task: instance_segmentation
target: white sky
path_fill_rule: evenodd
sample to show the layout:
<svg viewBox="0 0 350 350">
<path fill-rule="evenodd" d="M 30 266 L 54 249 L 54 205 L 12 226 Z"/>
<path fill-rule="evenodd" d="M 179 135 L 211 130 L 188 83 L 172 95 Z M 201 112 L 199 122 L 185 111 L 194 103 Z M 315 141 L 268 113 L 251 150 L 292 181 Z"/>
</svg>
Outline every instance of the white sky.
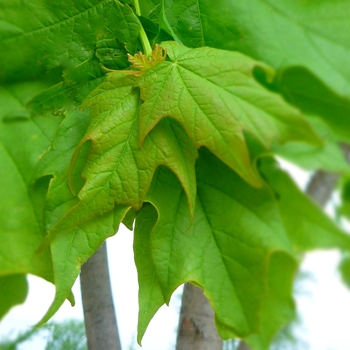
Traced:
<svg viewBox="0 0 350 350">
<path fill-rule="evenodd" d="M 302 270 L 308 273 L 312 277 L 302 284 L 302 292 L 297 298 L 297 305 L 302 321 L 302 327 L 298 331 L 299 336 L 305 341 L 305 348 L 295 350 L 350 350 L 350 291 L 343 286 L 336 270 L 340 255 L 334 251 L 308 253 L 302 266 Z M 133 234 L 122 226 L 118 234 L 107 241 L 112 286 L 117 315 L 119 329 L 123 350 L 129 350 L 130 345 L 135 345 L 134 349 L 153 350 L 173 350 L 175 345 L 181 291 L 177 291 L 173 297 L 170 307 L 163 307 L 152 321 L 145 335 L 142 348 L 135 346 L 138 307 L 137 302 L 137 280 L 132 251 L 132 238 Z M 0 338 L 26 329 L 37 322 L 43 316 L 53 299 L 54 293 L 54 286 L 36 277 L 29 276 L 30 292 L 27 300 L 23 305 L 15 307 L 0 324 Z M 76 300 L 76 306 L 72 308 L 67 301 L 52 320 L 60 321 L 69 318 L 83 318 L 79 283 L 75 283 L 73 290 Z M 37 337 L 34 341 L 25 343 L 21 346 L 19 350 L 45 350 L 45 341 Z M 301 171 L 294 167 L 287 166 L 292 171 L 301 188 L 304 188 L 309 177 L 308 173 Z"/>
</svg>

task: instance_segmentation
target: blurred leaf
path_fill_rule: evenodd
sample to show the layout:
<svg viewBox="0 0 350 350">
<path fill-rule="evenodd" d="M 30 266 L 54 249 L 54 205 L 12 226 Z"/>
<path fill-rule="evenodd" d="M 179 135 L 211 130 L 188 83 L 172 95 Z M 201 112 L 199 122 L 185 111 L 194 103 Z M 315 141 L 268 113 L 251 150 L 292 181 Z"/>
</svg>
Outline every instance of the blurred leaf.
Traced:
<svg viewBox="0 0 350 350">
<path fill-rule="evenodd" d="M 323 121 L 327 123 L 336 135 L 338 140 L 341 139 L 350 141 L 350 121 L 349 117 L 350 109 L 350 98 L 345 98 L 335 93 L 330 89 L 318 78 L 305 68 L 299 67 L 292 67 L 281 71 L 276 81 L 276 84 L 288 101 L 300 108 L 307 113 L 316 114 L 321 117 Z"/>
<path fill-rule="evenodd" d="M 342 151 L 333 133 L 325 123 L 318 118 L 308 116 L 308 121 L 323 142 L 322 146 L 313 145 L 301 142 L 291 142 L 281 145 L 275 143 L 272 148 L 274 153 L 279 156 L 307 170 L 323 170 L 329 172 L 346 173 L 350 171 L 350 164 L 345 159 Z"/>
<path fill-rule="evenodd" d="M 350 98 L 350 70 L 347 62 L 350 49 L 350 32 L 347 28 L 350 14 L 350 5 L 348 1 L 340 0 L 305 1 L 279 0 L 254 0 L 250 1 L 242 0 L 217 0 L 214 7 L 211 0 L 163 0 L 164 12 L 164 19 L 175 40 L 191 47 L 206 46 L 239 51 L 265 62 L 276 68 L 295 66 L 301 66 L 308 69 L 342 97 Z"/>
<path fill-rule="evenodd" d="M 263 174 L 274 191 L 279 204 L 280 209 L 289 238 L 296 252 L 304 252 L 317 249 L 324 249 L 337 248 L 348 251 L 350 250 L 350 236 L 338 227 L 333 220 L 326 215 L 320 207 L 299 190 L 297 186 L 287 173 L 278 168 L 275 162 L 270 159 L 263 159 L 261 169 Z"/>
<path fill-rule="evenodd" d="M 6 313 L 13 307 L 24 302 L 27 296 L 28 290 L 28 286 L 26 278 L 27 277 L 23 274 L 0 276 L 0 321 Z M 1 350 L 1 344 L 0 347 Z"/>
<path fill-rule="evenodd" d="M 1 70 L 0 75 L 0 80 L 14 80 L 32 78 L 45 71 L 59 66 L 68 67 L 74 67 L 93 58 L 95 54 L 96 42 L 106 39 L 117 39 L 125 45 L 125 49 L 133 54 L 137 49 L 140 26 L 139 21 L 128 5 L 123 5 L 119 1 L 99 0 L 94 0 L 87 2 L 69 0 L 62 2 L 58 2 L 51 0 L 40 0 L 33 2 L 12 2 L 8 5 L 6 0 L 2 0 L 0 16 L 1 25 L 0 30 L 0 42 L 2 49 L 0 53 Z"/>
<path fill-rule="evenodd" d="M 13 119 L 4 121 L 4 117 L 10 113 L 25 110 L 25 105 L 30 98 L 45 88 L 45 83 L 39 81 L 34 83 L 27 83 L 15 84 L 0 88 L 0 103 L 2 107 L 0 113 L 0 160 L 1 164 L 0 171 L 0 238 L 1 242 L 0 249 L 0 275 L 3 281 L 12 281 L 8 288 L 22 287 L 24 289 L 7 296 L 8 308 L 15 304 L 8 299 L 14 297 L 18 302 L 22 302 L 27 292 L 27 287 L 23 274 L 31 273 L 52 282 L 53 281 L 51 255 L 48 249 L 44 250 L 41 254 L 35 254 L 44 236 L 42 214 L 40 210 L 43 206 L 47 189 L 47 180 L 39 183 L 33 183 L 33 176 L 37 165 L 42 155 L 50 145 L 50 138 L 54 133 L 60 120 L 52 116 L 50 125 L 39 118 Z"/>
<path fill-rule="evenodd" d="M 343 216 L 347 219 L 349 219 L 350 217 L 350 178 L 349 174 L 347 174 L 343 176 L 343 177 L 340 181 L 338 188 L 340 189 L 340 196 L 341 202 L 338 208 L 337 209 L 338 214 L 342 215 Z"/>
</svg>

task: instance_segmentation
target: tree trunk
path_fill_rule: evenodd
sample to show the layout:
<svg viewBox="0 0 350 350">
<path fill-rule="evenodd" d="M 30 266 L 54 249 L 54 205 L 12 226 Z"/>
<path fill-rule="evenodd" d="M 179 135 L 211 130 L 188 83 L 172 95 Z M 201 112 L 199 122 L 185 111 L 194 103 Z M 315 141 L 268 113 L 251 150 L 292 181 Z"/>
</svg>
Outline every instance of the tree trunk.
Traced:
<svg viewBox="0 0 350 350">
<path fill-rule="evenodd" d="M 184 289 L 180 314 L 177 338 L 176 350 L 222 350 L 223 342 L 217 331 L 214 320 L 214 312 L 208 300 L 201 289 L 189 283 L 186 283 Z"/>
<path fill-rule="evenodd" d="M 306 192 L 314 201 L 322 207 L 326 205 L 330 198 L 334 188 L 338 180 L 339 176 L 338 174 L 328 173 L 321 171 L 319 171 L 314 174 L 309 183 L 307 187 Z"/>
<path fill-rule="evenodd" d="M 111 289 L 108 267 L 106 241 L 87 262 L 83 264 L 80 277 L 82 297 L 84 313 L 85 325 L 88 341 L 88 350 L 121 350 L 121 346 L 120 342 Z"/>
<path fill-rule="evenodd" d="M 237 350 L 251 350 L 251 348 L 243 341 L 241 341 Z"/>
</svg>

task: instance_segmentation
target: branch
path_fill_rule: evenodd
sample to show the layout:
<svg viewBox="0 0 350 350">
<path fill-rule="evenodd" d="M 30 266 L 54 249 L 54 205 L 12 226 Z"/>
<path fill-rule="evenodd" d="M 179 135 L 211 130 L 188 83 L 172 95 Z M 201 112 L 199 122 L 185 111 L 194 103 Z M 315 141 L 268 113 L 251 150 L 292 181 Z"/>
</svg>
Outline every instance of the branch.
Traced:
<svg viewBox="0 0 350 350">
<path fill-rule="evenodd" d="M 241 341 L 237 350 L 251 350 L 251 348 L 243 341 Z"/>
<path fill-rule="evenodd" d="M 82 297 L 84 312 L 85 327 L 88 340 L 88 346 L 89 350 L 121 350 L 121 346 L 119 336 L 112 295 L 108 267 L 106 243 L 105 241 L 100 248 L 82 267 L 80 276 Z"/>
<path fill-rule="evenodd" d="M 306 190 L 307 195 L 311 198 L 322 207 L 326 205 L 330 198 L 334 188 L 339 178 L 339 175 L 334 173 L 328 173 L 321 171 L 317 171 L 312 177 L 309 183 Z"/>
</svg>

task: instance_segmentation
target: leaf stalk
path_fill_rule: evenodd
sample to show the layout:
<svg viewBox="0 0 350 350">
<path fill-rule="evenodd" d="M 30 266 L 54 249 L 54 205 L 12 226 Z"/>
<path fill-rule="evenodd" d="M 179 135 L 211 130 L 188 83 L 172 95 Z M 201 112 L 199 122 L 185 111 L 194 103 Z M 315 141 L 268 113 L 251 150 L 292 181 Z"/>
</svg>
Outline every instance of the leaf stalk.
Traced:
<svg viewBox="0 0 350 350">
<path fill-rule="evenodd" d="M 149 58 L 152 54 L 152 49 L 149 41 L 145 31 L 142 25 L 141 24 L 140 35 L 141 43 L 143 47 L 145 55 Z M 141 11 L 140 7 L 139 2 L 138 0 L 134 0 L 134 4 L 137 16 L 141 16 Z"/>
</svg>

